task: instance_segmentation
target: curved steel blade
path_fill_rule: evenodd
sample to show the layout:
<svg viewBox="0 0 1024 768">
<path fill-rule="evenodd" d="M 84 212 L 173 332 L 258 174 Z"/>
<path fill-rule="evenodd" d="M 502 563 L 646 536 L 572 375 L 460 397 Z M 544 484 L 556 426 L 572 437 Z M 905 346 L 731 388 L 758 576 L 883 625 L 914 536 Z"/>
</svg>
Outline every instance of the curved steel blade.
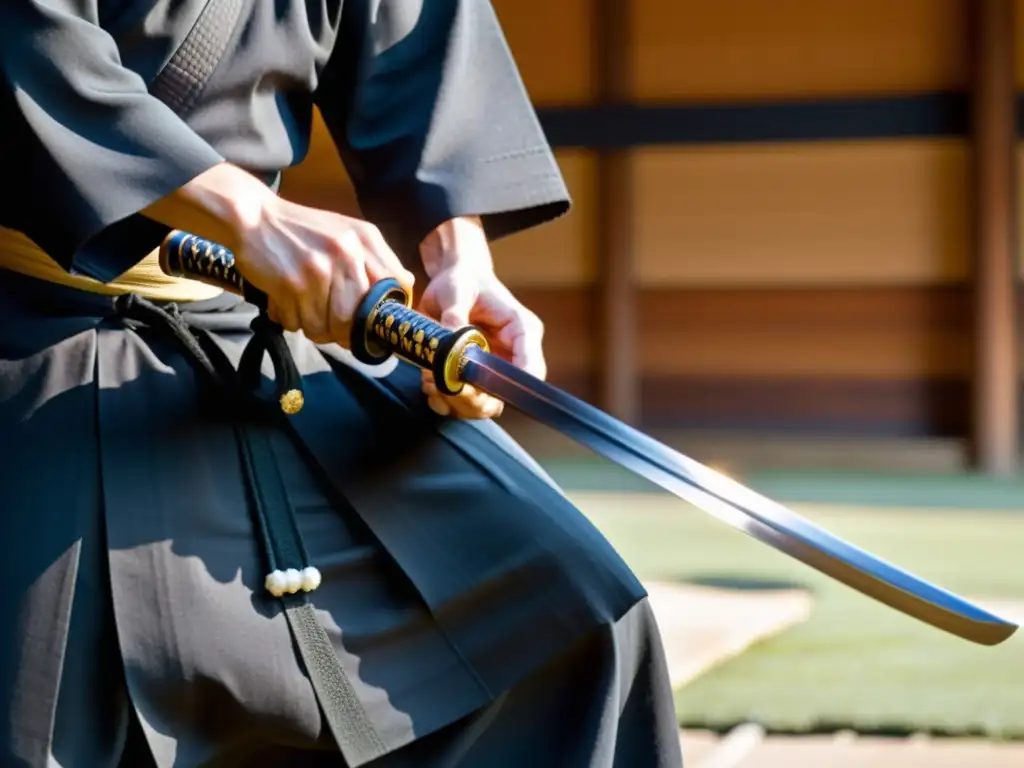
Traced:
<svg viewBox="0 0 1024 768">
<path fill-rule="evenodd" d="M 489 393 L 745 533 L 887 605 L 942 630 L 979 644 L 995 645 L 1010 637 L 1018 626 L 846 542 L 790 510 L 686 456 L 493 355 L 471 345 L 466 352 L 462 379 Z"/>
</svg>

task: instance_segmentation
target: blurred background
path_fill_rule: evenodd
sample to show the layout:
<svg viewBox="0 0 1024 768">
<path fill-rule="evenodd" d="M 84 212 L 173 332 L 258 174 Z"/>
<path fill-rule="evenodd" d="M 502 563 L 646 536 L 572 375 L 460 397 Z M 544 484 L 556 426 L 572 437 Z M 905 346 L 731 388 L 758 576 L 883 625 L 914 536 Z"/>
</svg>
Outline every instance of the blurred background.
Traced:
<svg viewBox="0 0 1024 768">
<path fill-rule="evenodd" d="M 1024 94 L 1024 0 L 495 0 L 494 4 L 575 200 L 564 220 L 495 244 L 497 270 L 519 297 L 545 320 L 551 381 L 796 509 L 850 540 L 1011 617 L 1024 617 L 1024 493 L 1020 467 L 1018 285 L 1024 266 L 1019 234 L 1019 92 Z M 502 421 L 543 462 L 648 583 L 669 652 L 688 766 L 1024 766 L 1024 640 L 988 649 L 941 635 L 820 576 L 568 444 L 547 430 L 508 413 Z M 309 159 L 285 176 L 284 195 L 320 207 L 351 211 L 355 205 L 335 153 L 319 122 Z"/>
</svg>

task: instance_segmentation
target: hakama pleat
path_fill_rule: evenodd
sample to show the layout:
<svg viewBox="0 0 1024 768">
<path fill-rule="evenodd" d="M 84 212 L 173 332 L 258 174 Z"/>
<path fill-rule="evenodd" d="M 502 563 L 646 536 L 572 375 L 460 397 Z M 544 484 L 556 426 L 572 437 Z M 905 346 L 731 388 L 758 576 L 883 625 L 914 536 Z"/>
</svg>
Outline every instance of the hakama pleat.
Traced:
<svg viewBox="0 0 1024 768">
<path fill-rule="evenodd" d="M 12 551 L 0 574 L 14 599 L 0 631 L 0 690 L 11 708 L 0 741 L 5 766 L 137 766 L 147 750 L 157 768 L 212 766 L 342 765 L 280 605 L 262 588 L 267 562 L 253 520 L 231 420 L 210 411 L 191 361 L 156 328 L 127 325 L 103 298 L 4 274 L 0 281 L 0 459 L 4 536 Z M 298 416 L 266 432 L 297 526 L 324 583 L 310 598 L 370 721 L 388 750 L 373 766 L 557 766 L 561 768 L 670 768 L 681 764 L 671 694 L 656 626 L 641 586 L 613 549 L 531 460 L 496 424 L 440 420 L 422 403 L 418 372 L 404 365 L 379 380 L 351 366 L 344 352 L 290 335 L 289 344 L 305 380 L 307 405 Z M 236 362 L 249 336 L 252 308 L 227 299 L 181 308 L 198 336 Z"/>
</svg>

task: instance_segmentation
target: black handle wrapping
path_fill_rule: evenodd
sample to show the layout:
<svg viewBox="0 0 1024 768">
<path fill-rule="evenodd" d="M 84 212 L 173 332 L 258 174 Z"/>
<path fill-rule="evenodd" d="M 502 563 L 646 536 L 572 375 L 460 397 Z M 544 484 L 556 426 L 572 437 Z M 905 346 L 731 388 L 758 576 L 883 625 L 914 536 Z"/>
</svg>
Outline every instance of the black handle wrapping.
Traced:
<svg viewBox="0 0 1024 768">
<path fill-rule="evenodd" d="M 221 245 L 189 233 L 175 230 L 166 238 L 160 250 L 160 267 L 166 274 L 198 280 L 240 295 L 260 310 L 251 325 L 253 336 L 244 351 L 239 366 L 239 377 L 243 385 L 254 392 L 258 389 L 261 378 L 261 365 L 265 354 L 270 356 L 275 375 L 275 392 L 280 409 L 289 416 L 299 412 L 304 404 L 302 380 L 283 335 L 283 329 L 266 315 L 268 301 L 266 295 L 246 282 L 237 268 L 233 252 Z"/>
<path fill-rule="evenodd" d="M 246 282 L 237 268 L 234 253 L 222 245 L 183 231 L 175 230 L 170 233 L 160 248 L 160 264 L 162 271 L 171 276 L 184 277 L 213 285 L 242 296 L 262 312 L 267 310 L 267 296 Z"/>
<path fill-rule="evenodd" d="M 462 370 L 465 349 L 472 344 L 488 351 L 488 343 L 483 333 L 473 325 L 452 331 L 410 307 L 411 298 L 396 280 L 390 278 L 375 283 L 360 304 L 354 315 L 349 349 L 359 361 L 369 365 L 381 364 L 394 355 L 418 367 L 432 371 L 438 390 L 447 395 L 456 395 L 463 389 Z M 267 338 L 258 342 L 255 336 L 243 356 L 240 374 L 247 385 L 254 387 L 259 378 L 259 364 L 265 350 L 270 353 L 274 365 L 282 409 L 294 413 L 302 406 L 301 378 L 290 370 L 294 365 L 281 337 L 281 329 L 266 318 L 267 296 L 246 282 L 237 269 L 234 253 L 223 246 L 185 232 L 175 231 L 166 238 L 160 253 L 161 268 L 169 275 L 199 280 L 242 295 L 260 309 L 261 315 L 252 325 L 258 336 Z"/>
<path fill-rule="evenodd" d="M 353 318 L 351 350 L 357 359 L 368 364 L 379 364 L 394 354 L 418 367 L 432 371 L 438 391 L 450 395 L 458 394 L 463 389 L 462 372 L 465 349 L 470 345 L 477 345 L 487 352 L 488 343 L 482 331 L 471 325 L 452 331 L 411 308 L 407 294 L 396 280 L 389 278 L 375 284 L 361 302 Z"/>
</svg>

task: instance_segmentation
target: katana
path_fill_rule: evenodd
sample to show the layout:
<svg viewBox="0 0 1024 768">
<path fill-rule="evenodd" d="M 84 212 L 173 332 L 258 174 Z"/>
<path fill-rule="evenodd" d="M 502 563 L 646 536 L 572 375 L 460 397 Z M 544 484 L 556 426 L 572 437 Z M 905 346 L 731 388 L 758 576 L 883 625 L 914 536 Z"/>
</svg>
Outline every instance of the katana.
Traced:
<svg viewBox="0 0 1024 768">
<path fill-rule="evenodd" d="M 388 279 L 373 285 L 354 315 L 350 351 L 362 364 L 379 365 L 395 356 L 432 373 L 437 387 L 444 394 L 457 395 L 467 384 L 489 394 L 731 526 L 878 601 L 938 629 L 979 644 L 996 645 L 1011 637 L 1018 625 L 847 542 L 791 510 L 637 430 L 489 352 L 487 338 L 474 326 L 451 330 L 411 308 L 411 299 L 397 281 Z M 245 283 L 235 267 L 233 255 L 226 249 L 186 233 L 174 232 L 161 249 L 161 265 L 167 273 L 212 282 L 239 293 L 258 306 L 265 307 L 267 298 Z"/>
</svg>

